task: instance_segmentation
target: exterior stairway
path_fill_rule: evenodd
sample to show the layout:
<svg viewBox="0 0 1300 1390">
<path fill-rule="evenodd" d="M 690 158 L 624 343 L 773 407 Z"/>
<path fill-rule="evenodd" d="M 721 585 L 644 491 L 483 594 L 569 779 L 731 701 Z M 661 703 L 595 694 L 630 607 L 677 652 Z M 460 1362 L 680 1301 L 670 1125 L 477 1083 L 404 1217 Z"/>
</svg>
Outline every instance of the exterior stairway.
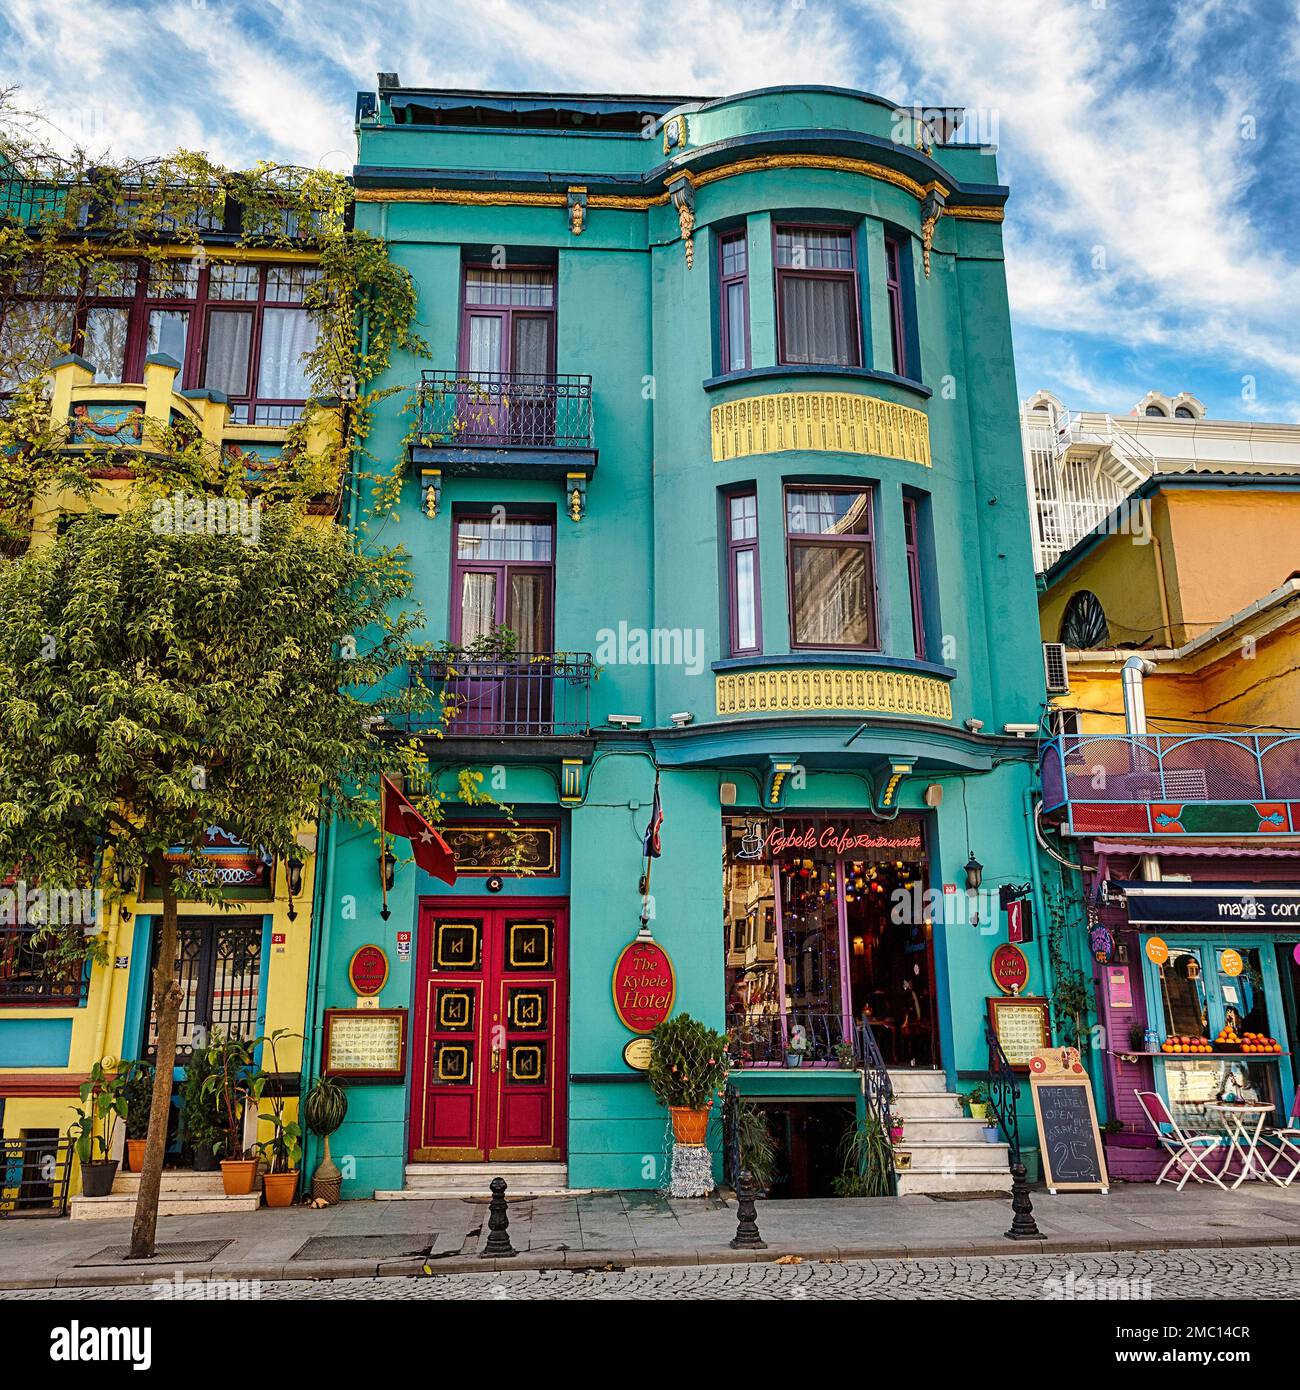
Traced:
<svg viewBox="0 0 1300 1390">
<path fill-rule="evenodd" d="M 182 1170 L 163 1169 L 158 1211 L 160 1216 L 226 1213 L 257 1210 L 261 1202 L 261 1185 L 259 1180 L 253 1193 L 245 1196 L 229 1196 L 225 1194 L 220 1171 L 205 1173 Z M 110 1195 L 90 1198 L 81 1193 L 70 1198 L 69 1213 L 72 1220 L 130 1218 L 134 1215 L 139 1174 L 118 1172 Z"/>
<path fill-rule="evenodd" d="M 975 1192 L 1010 1192 L 1009 1148 L 1004 1142 L 989 1143 L 982 1137 L 983 1122 L 965 1117 L 958 1094 L 946 1090 L 946 1077 L 942 1071 L 901 1068 L 889 1070 L 893 1093 L 891 1114 L 902 1117 L 905 1132 L 899 1148 L 911 1154 L 911 1168 L 897 1173 L 898 1196 L 935 1195 Z"/>
</svg>

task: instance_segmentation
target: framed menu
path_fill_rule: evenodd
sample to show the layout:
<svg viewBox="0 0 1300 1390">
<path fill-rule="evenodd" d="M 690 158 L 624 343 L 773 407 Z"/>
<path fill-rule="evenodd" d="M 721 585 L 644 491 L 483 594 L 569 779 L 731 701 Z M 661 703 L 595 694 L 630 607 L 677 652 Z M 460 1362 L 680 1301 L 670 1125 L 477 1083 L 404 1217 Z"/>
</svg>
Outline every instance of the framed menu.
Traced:
<svg viewBox="0 0 1300 1390">
<path fill-rule="evenodd" d="M 987 999 L 988 1017 L 994 1033 L 1014 1070 L 1028 1071 L 1030 1059 L 1038 1053 L 1052 1047 L 1050 1010 L 1049 1001 L 1044 997 L 1016 996 Z"/>
<path fill-rule="evenodd" d="M 322 1049 L 322 1072 L 328 1075 L 359 1080 L 404 1080 L 408 1011 L 404 1009 L 327 1009 L 325 1013 Z"/>
</svg>

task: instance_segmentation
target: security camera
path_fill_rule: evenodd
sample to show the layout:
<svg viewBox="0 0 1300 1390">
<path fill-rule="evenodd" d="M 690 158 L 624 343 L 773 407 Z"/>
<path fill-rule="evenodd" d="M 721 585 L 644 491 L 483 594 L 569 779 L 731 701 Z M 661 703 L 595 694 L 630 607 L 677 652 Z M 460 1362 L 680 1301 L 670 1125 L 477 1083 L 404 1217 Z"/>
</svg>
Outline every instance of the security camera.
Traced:
<svg viewBox="0 0 1300 1390">
<path fill-rule="evenodd" d="M 611 714 L 607 716 L 607 723 L 623 729 L 639 726 L 642 721 L 642 717 L 638 715 L 624 714 Z"/>
<path fill-rule="evenodd" d="M 967 718 L 964 722 L 966 728 L 973 733 L 978 733 L 984 728 L 984 721 L 976 718 Z"/>
<path fill-rule="evenodd" d="M 677 727 L 684 727 L 692 722 L 694 717 L 693 713 L 689 711 L 683 711 L 671 714 L 670 719 L 673 725 Z"/>
<path fill-rule="evenodd" d="M 1018 738 L 1024 738 L 1036 735 L 1040 726 L 1036 723 L 1008 723 L 1003 725 L 1003 734 L 1012 735 Z"/>
</svg>

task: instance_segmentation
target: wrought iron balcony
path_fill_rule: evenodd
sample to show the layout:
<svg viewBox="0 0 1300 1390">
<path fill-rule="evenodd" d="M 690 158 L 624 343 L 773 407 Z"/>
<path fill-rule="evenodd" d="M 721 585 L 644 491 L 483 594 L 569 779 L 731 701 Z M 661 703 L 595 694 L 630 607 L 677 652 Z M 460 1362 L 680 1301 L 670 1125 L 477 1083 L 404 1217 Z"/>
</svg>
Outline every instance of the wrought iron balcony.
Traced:
<svg viewBox="0 0 1300 1390">
<path fill-rule="evenodd" d="M 847 1027 L 841 1014 L 795 1009 L 785 1015 L 734 1013 L 727 1014 L 728 1051 L 734 1067 L 785 1067 L 791 1031 L 796 1024 L 805 1029 L 807 1048 L 803 1055 L 802 1065 L 839 1065 L 835 1047 L 846 1042 L 854 1048 L 855 1059 L 861 1060 L 861 1037 L 851 1024 Z"/>
<path fill-rule="evenodd" d="M 1146 835 L 1272 834 L 1300 833 L 1300 732 L 1270 734 L 1123 734 L 1063 735 L 1045 741 L 1040 757 L 1044 814 L 1059 816 L 1067 830 L 1076 834 L 1119 833 Z"/>
<path fill-rule="evenodd" d="M 417 403 L 418 419 L 414 451 L 437 452 L 445 463 L 448 451 L 535 451 L 541 455 L 558 453 L 594 456 L 595 451 L 591 377 L 586 375 L 440 371 L 427 370 L 423 372 Z M 541 472 L 536 464 L 528 471 Z"/>
<path fill-rule="evenodd" d="M 84 971 L 80 964 L 57 966 L 46 956 L 47 941 L 35 939 L 39 928 L 29 924 L 0 923 L 0 1005 L 75 1006 L 81 1003 L 84 987 Z"/>
<path fill-rule="evenodd" d="M 543 738 L 584 736 L 590 732 L 590 691 L 595 669 L 590 653 L 567 652 L 563 653 L 516 653 L 508 657 L 439 656 L 411 667 L 410 682 L 420 682 L 431 691 L 439 708 L 423 726 L 439 728 L 445 736 L 474 737 L 524 737 Z"/>
</svg>

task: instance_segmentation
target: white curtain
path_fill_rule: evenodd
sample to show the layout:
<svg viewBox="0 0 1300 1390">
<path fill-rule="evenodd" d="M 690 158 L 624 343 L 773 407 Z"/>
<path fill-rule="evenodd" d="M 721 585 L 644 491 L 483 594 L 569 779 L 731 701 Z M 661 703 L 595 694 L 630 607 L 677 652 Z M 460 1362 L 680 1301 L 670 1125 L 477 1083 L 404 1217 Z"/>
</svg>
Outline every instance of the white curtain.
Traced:
<svg viewBox="0 0 1300 1390">
<path fill-rule="evenodd" d="M 292 400 L 304 400 L 310 391 L 304 354 L 312 350 L 316 341 L 316 328 L 306 310 L 298 309 L 266 309 L 264 313 L 259 367 L 258 394 L 261 398 Z"/>
<path fill-rule="evenodd" d="M 850 302 L 851 286 L 849 281 L 783 275 L 782 280 L 782 326 L 785 358 L 789 363 L 856 364 L 855 326 Z"/>
<path fill-rule="evenodd" d="M 496 577 L 493 573 L 466 572 L 462 575 L 460 644 L 468 645 L 491 632 L 495 625 Z"/>
<path fill-rule="evenodd" d="M 252 317 L 248 312 L 219 310 L 210 313 L 208 321 L 205 367 L 203 385 L 233 398 L 248 395 L 248 365 L 251 335 Z"/>
</svg>

